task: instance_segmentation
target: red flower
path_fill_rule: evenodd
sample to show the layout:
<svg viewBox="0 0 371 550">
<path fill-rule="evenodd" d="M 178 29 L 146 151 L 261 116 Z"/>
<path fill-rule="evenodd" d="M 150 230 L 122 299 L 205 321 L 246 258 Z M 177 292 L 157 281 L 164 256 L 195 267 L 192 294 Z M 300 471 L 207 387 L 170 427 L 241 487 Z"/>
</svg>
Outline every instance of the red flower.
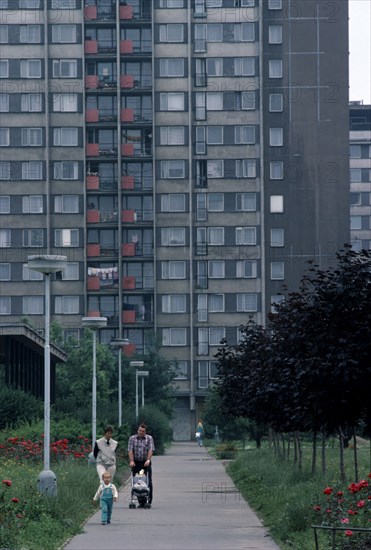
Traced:
<svg viewBox="0 0 371 550">
<path fill-rule="evenodd" d="M 356 515 L 359 513 L 356 511 L 354 511 L 350 509 L 347 511 L 349 515 Z"/>
<path fill-rule="evenodd" d="M 313 506 L 313 508 L 314 510 L 319 512 L 320 510 L 321 512 L 321 506 L 317 505 Z"/>
<path fill-rule="evenodd" d="M 330 487 L 328 487 L 324 489 L 323 493 L 327 495 L 330 495 L 332 493 L 333 489 Z"/>
<path fill-rule="evenodd" d="M 365 500 L 361 500 L 357 503 L 357 507 L 360 508 L 361 508 L 365 506 Z"/>
<path fill-rule="evenodd" d="M 346 530 L 345 533 L 346 536 L 349 537 L 353 535 L 353 532 L 350 530 Z"/>
<path fill-rule="evenodd" d="M 341 518 L 341 523 L 346 524 L 350 523 L 349 522 L 349 518 Z"/>
<path fill-rule="evenodd" d="M 7 486 L 10 487 L 12 485 L 12 481 L 10 480 L 3 480 L 2 483 Z"/>
<path fill-rule="evenodd" d="M 19 499 L 15 497 L 13 499 L 12 497 L 12 502 L 17 503 L 19 502 Z"/>
<path fill-rule="evenodd" d="M 344 495 L 343 491 L 338 491 L 337 494 L 338 498 L 339 497 L 345 496 Z"/>
</svg>

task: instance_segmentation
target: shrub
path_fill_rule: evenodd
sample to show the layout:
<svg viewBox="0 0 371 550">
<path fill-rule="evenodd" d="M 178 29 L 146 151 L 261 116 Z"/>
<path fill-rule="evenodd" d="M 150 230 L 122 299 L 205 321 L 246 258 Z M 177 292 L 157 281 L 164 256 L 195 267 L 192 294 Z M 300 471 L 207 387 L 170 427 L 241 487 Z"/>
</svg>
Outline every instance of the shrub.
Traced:
<svg viewBox="0 0 371 550">
<path fill-rule="evenodd" d="M 233 459 L 237 458 L 238 452 L 237 448 L 236 447 L 233 443 L 224 443 L 217 445 L 215 449 L 216 453 L 216 458 L 221 459 Z"/>
<path fill-rule="evenodd" d="M 2 387 L 0 390 L 0 429 L 4 429 L 6 427 L 14 427 L 24 421 L 41 418 L 43 414 L 43 402 L 20 390 L 16 390 L 8 387 Z"/>
<path fill-rule="evenodd" d="M 144 423 L 147 425 L 147 433 L 153 437 L 155 446 L 155 454 L 160 455 L 164 454 L 166 444 L 170 442 L 172 438 L 172 430 L 170 426 L 168 417 L 154 405 L 148 405 L 139 409 L 139 416 L 137 421 L 132 413 L 129 422 L 131 429 L 131 435 L 137 432 L 139 424 Z"/>
</svg>

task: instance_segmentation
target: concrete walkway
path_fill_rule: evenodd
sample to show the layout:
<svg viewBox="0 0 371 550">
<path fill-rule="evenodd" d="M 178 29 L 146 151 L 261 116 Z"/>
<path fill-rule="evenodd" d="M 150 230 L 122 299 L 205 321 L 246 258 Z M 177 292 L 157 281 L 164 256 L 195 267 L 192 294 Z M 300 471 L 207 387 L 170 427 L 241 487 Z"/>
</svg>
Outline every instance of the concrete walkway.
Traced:
<svg viewBox="0 0 371 550">
<path fill-rule="evenodd" d="M 225 471 L 223 464 L 210 456 L 203 447 L 198 447 L 195 442 L 177 443 L 172 445 L 165 455 L 153 458 L 153 480 L 154 488 L 152 509 L 148 510 L 144 509 L 128 509 L 131 487 L 127 484 L 121 489 L 119 502 L 114 505 L 111 525 L 102 526 L 99 510 L 86 523 L 83 533 L 76 536 L 64 546 L 65 550 L 237 550 L 280 550 L 269 536 L 259 520 L 244 500 Z"/>
</svg>

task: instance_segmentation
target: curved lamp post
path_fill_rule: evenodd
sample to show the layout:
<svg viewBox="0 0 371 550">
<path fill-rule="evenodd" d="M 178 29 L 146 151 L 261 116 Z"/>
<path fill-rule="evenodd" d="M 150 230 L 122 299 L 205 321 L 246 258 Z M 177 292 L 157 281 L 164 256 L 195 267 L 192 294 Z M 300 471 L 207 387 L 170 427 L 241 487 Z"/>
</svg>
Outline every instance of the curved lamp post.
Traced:
<svg viewBox="0 0 371 550">
<path fill-rule="evenodd" d="M 90 328 L 93 332 L 93 364 L 92 387 L 92 451 L 96 440 L 96 412 L 97 392 L 96 369 L 96 333 L 98 329 L 104 328 L 107 324 L 107 317 L 82 317 L 82 326 L 86 328 Z"/>
<path fill-rule="evenodd" d="M 67 266 L 67 257 L 58 255 L 34 255 L 28 257 L 28 262 L 27 266 L 31 270 L 45 274 L 45 333 L 44 356 L 44 468 L 39 477 L 38 482 L 38 488 L 42 494 L 56 495 L 57 489 L 56 476 L 50 469 L 50 344 L 49 340 L 50 330 L 50 274 L 62 271 Z"/>
<path fill-rule="evenodd" d="M 144 377 L 148 376 L 149 375 L 149 371 L 140 370 L 136 370 L 136 411 L 135 409 L 136 416 L 136 420 L 138 420 L 139 412 L 139 405 L 138 384 L 138 378 L 141 377 L 142 379 L 142 408 L 144 405 Z M 131 361 L 129 366 L 136 368 L 136 369 L 141 368 L 144 366 L 144 361 Z"/>
<path fill-rule="evenodd" d="M 122 347 L 129 344 L 129 339 L 124 339 L 119 338 L 115 339 L 112 339 L 110 342 L 111 347 L 118 349 L 118 426 L 121 427 L 122 425 Z"/>
</svg>

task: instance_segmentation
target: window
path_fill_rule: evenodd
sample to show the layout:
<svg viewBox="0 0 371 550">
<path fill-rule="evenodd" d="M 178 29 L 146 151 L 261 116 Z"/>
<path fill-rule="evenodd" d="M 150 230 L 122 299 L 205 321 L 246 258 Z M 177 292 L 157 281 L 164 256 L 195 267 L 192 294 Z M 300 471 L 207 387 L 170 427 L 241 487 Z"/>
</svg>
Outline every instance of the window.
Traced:
<svg viewBox="0 0 371 550">
<path fill-rule="evenodd" d="M 78 161 L 62 161 L 60 162 L 54 162 L 54 179 L 69 180 L 78 180 Z"/>
<path fill-rule="evenodd" d="M 283 110 L 283 94 L 281 93 L 273 93 L 269 94 L 269 111 L 272 112 L 282 112 Z"/>
<path fill-rule="evenodd" d="M 41 146 L 43 145 L 42 141 L 42 128 L 22 128 L 21 140 L 22 146 Z"/>
<path fill-rule="evenodd" d="M 256 160 L 254 159 L 244 159 L 240 160 L 236 160 L 236 177 L 239 178 L 255 178 L 256 176 Z"/>
<path fill-rule="evenodd" d="M 206 95 L 206 109 L 209 111 L 223 110 L 223 93 L 221 92 L 207 92 Z"/>
<path fill-rule="evenodd" d="M 185 194 L 165 194 L 161 196 L 161 212 L 185 212 Z"/>
<path fill-rule="evenodd" d="M 224 228 L 222 227 L 209 227 L 207 228 L 208 236 L 208 244 L 211 245 L 224 245 Z"/>
<path fill-rule="evenodd" d="M 54 243 L 56 247 L 75 247 L 79 246 L 79 229 L 55 229 L 54 236 L 55 243 Z"/>
<path fill-rule="evenodd" d="M 10 229 L 0 229 L 0 248 L 7 248 L 11 246 L 11 233 Z"/>
<path fill-rule="evenodd" d="M 179 380 L 188 378 L 188 361 L 182 360 L 178 361 L 176 361 L 176 362 L 173 366 L 173 371 L 174 369 L 175 373 L 174 379 Z"/>
<path fill-rule="evenodd" d="M 9 263 L 0 263 L 0 281 L 9 281 L 11 278 L 11 264 Z"/>
<path fill-rule="evenodd" d="M 162 331 L 162 344 L 164 347 L 173 346 L 186 346 L 187 342 L 187 328 L 163 328 Z"/>
<path fill-rule="evenodd" d="M 185 178 L 185 160 L 169 160 L 167 161 L 160 161 L 161 171 L 161 179 L 178 179 Z"/>
<path fill-rule="evenodd" d="M 234 58 L 234 76 L 255 76 L 255 57 L 243 57 L 241 58 Z"/>
<path fill-rule="evenodd" d="M 361 145 L 356 145 L 352 144 L 354 145 L 350 145 L 350 157 L 353 158 L 361 158 L 361 149 L 362 151 Z"/>
<path fill-rule="evenodd" d="M 6 214 L 10 213 L 10 196 L 0 195 L 0 214 Z"/>
<path fill-rule="evenodd" d="M 68 262 L 65 268 L 61 273 L 61 276 L 62 280 L 79 280 L 79 266 L 78 262 Z"/>
<path fill-rule="evenodd" d="M 22 180 L 41 180 L 43 176 L 43 165 L 42 161 L 29 161 L 27 162 L 22 162 Z"/>
<path fill-rule="evenodd" d="M 1 93 L 0 96 L 0 112 L 9 112 L 9 94 L 7 93 Z"/>
<path fill-rule="evenodd" d="M 186 313 L 186 294 L 170 294 L 168 295 L 162 295 L 162 313 Z"/>
<path fill-rule="evenodd" d="M 272 60 L 269 60 L 269 78 L 282 78 L 283 70 L 282 64 L 282 60 L 280 59 L 276 59 Z"/>
<path fill-rule="evenodd" d="M 222 160 L 207 160 L 207 177 L 211 179 L 218 178 L 223 178 L 224 176 L 224 161 Z"/>
<path fill-rule="evenodd" d="M 159 0 L 159 7 L 162 8 L 183 8 L 184 6 L 184 0 Z"/>
<path fill-rule="evenodd" d="M 197 320 L 200 322 L 204 322 L 208 321 L 208 316 L 207 303 L 208 295 L 206 294 L 198 294 L 197 297 Z"/>
<path fill-rule="evenodd" d="M 235 97 L 236 101 L 236 105 L 235 109 L 238 110 L 253 110 L 255 109 L 256 97 L 255 91 L 250 91 L 246 92 L 236 93 Z"/>
<path fill-rule="evenodd" d="M 182 126 L 170 126 L 166 127 L 160 127 L 160 145 L 185 145 L 185 128 Z"/>
<path fill-rule="evenodd" d="M 25 93 L 21 95 L 21 112 L 42 112 L 42 93 Z"/>
<path fill-rule="evenodd" d="M 79 314 L 79 296 L 55 296 L 55 314 Z"/>
<path fill-rule="evenodd" d="M 207 296 L 208 302 L 208 312 L 212 313 L 223 312 L 224 312 L 225 308 L 225 298 L 224 294 L 210 294 Z"/>
<path fill-rule="evenodd" d="M 210 146 L 211 145 L 223 144 L 223 126 L 207 126 L 206 129 L 207 142 Z"/>
<path fill-rule="evenodd" d="M 43 273 L 38 272 L 32 269 L 28 269 L 28 264 L 23 264 L 22 269 L 22 280 L 27 281 L 42 281 L 43 279 Z"/>
<path fill-rule="evenodd" d="M 273 180 L 282 180 L 283 178 L 283 161 L 271 161 L 270 164 L 270 179 Z"/>
<path fill-rule="evenodd" d="M 209 330 L 209 345 L 212 346 L 219 346 L 221 342 L 225 337 L 225 327 L 210 327 Z"/>
<path fill-rule="evenodd" d="M 10 180 L 10 162 L 8 161 L 0 161 L 0 180 Z"/>
<path fill-rule="evenodd" d="M 237 261 L 236 262 L 236 278 L 256 278 L 257 276 L 257 261 L 255 260 L 239 260 Z"/>
<path fill-rule="evenodd" d="M 167 24 L 159 25 L 159 38 L 160 42 L 171 43 L 178 43 L 184 41 L 184 25 L 176 23 L 171 23 Z"/>
<path fill-rule="evenodd" d="M 269 132 L 269 144 L 274 147 L 283 146 L 283 128 L 270 128 Z"/>
<path fill-rule="evenodd" d="M 283 213 L 284 209 L 283 208 L 283 196 L 281 195 L 272 195 L 270 198 L 270 213 Z"/>
<path fill-rule="evenodd" d="M 194 43 L 193 48 L 195 53 L 206 52 L 207 46 L 206 36 L 207 34 L 207 24 L 194 24 Z M 195 6 L 195 12 L 197 9 L 197 3 Z M 204 10 L 200 13 L 204 16 Z M 203 6 L 201 6 L 202 10 L 203 10 Z"/>
<path fill-rule="evenodd" d="M 197 374 L 198 378 L 198 383 L 197 385 L 198 389 L 204 389 L 208 388 L 208 361 L 197 361 L 198 370 Z M 208 355 L 208 345 L 207 338 L 205 342 L 201 339 L 201 335 L 199 333 L 199 338 L 197 354 L 200 355 Z M 199 329 L 199 332 L 203 329 Z"/>
<path fill-rule="evenodd" d="M 271 312 L 273 313 L 277 312 L 277 308 L 276 305 L 281 304 L 285 301 L 285 299 L 283 295 L 272 295 L 270 300 L 271 306 Z"/>
<path fill-rule="evenodd" d="M 362 180 L 362 173 L 361 169 L 357 169 L 359 168 L 355 169 L 350 169 L 350 181 L 353 182 L 361 182 Z"/>
<path fill-rule="evenodd" d="M 20 65 L 20 76 L 23 78 L 41 78 L 42 74 L 41 73 L 41 60 L 39 59 L 31 59 L 27 60 L 21 60 Z"/>
<path fill-rule="evenodd" d="M 256 227 L 236 227 L 235 229 L 235 233 L 236 245 L 255 245 L 256 243 Z"/>
<path fill-rule="evenodd" d="M 10 315 L 11 313 L 11 298 L 6 296 L 0 296 L 0 315 Z"/>
<path fill-rule="evenodd" d="M 10 129 L 8 128 L 0 127 L 0 147 L 2 147 L 9 146 L 10 142 Z"/>
<path fill-rule="evenodd" d="M 218 23 L 209 23 L 211 24 L 207 24 L 207 41 L 210 42 L 222 42 L 223 38 L 223 28 L 222 24 Z"/>
<path fill-rule="evenodd" d="M 62 127 L 60 128 L 53 128 L 53 146 L 78 146 L 78 127 Z"/>
<path fill-rule="evenodd" d="M 270 25 L 269 28 L 269 44 L 282 44 L 282 26 L 280 25 Z"/>
<path fill-rule="evenodd" d="M 184 111 L 185 105 L 185 95 L 182 91 L 178 93 L 160 93 L 160 111 Z"/>
<path fill-rule="evenodd" d="M 9 60 L 5 59 L 1 60 L 0 61 L 0 78 L 8 78 L 9 74 Z"/>
<path fill-rule="evenodd" d="M 55 213 L 79 213 L 79 199 L 78 195 L 56 195 L 54 198 L 54 209 Z"/>
<path fill-rule="evenodd" d="M 223 59 L 221 58 L 213 58 L 211 57 L 206 59 L 206 72 L 207 76 L 223 76 Z"/>
<path fill-rule="evenodd" d="M 236 308 L 238 312 L 256 312 L 257 310 L 257 294 L 255 293 L 238 293 L 237 296 L 237 308 Z"/>
<path fill-rule="evenodd" d="M 53 62 L 53 78 L 77 78 L 77 59 L 54 59 Z"/>
<path fill-rule="evenodd" d="M 185 246 L 185 227 L 174 227 L 172 228 L 161 228 L 161 246 Z"/>
<path fill-rule="evenodd" d="M 234 23 L 233 26 L 233 42 L 253 42 L 255 39 L 255 23 Z M 231 41 L 230 39 L 225 41 Z"/>
<path fill-rule="evenodd" d="M 52 0 L 51 3 L 51 8 L 54 9 L 76 9 L 76 0 Z"/>
<path fill-rule="evenodd" d="M 272 228 L 270 231 L 270 246 L 273 247 L 280 247 L 284 246 L 284 229 L 280 228 Z"/>
<path fill-rule="evenodd" d="M 273 10 L 277 10 L 282 9 L 282 0 L 268 0 L 268 9 Z"/>
<path fill-rule="evenodd" d="M 75 93 L 53 93 L 53 112 L 78 112 L 78 95 Z"/>
<path fill-rule="evenodd" d="M 40 9 L 40 0 L 19 0 L 19 8 L 24 9 Z"/>
<path fill-rule="evenodd" d="M 271 262 L 271 279 L 274 280 L 280 280 L 284 279 L 284 262 Z"/>
<path fill-rule="evenodd" d="M 39 228 L 34 228 L 30 229 L 24 229 L 23 232 L 23 246 L 30 247 L 42 247 L 44 243 L 44 240 L 43 229 Z"/>
<path fill-rule="evenodd" d="M 41 43 L 41 26 L 39 25 L 21 25 L 20 28 L 20 43 L 29 43 L 27 44 L 36 43 Z"/>
<path fill-rule="evenodd" d="M 208 263 L 208 277 L 211 278 L 224 278 L 225 276 L 225 264 L 224 260 L 210 260 Z"/>
<path fill-rule="evenodd" d="M 256 140 L 255 133 L 255 126 L 235 126 L 235 144 L 255 144 Z"/>
<path fill-rule="evenodd" d="M 27 297 L 23 297 L 23 302 L 22 313 L 26 315 L 33 315 L 38 314 L 40 315 L 44 313 L 44 301 L 42 296 L 25 296 Z"/>
<path fill-rule="evenodd" d="M 205 120 L 206 118 L 206 96 L 205 92 L 196 92 L 195 95 L 195 120 Z"/>
<path fill-rule="evenodd" d="M 32 195 L 28 196 L 23 196 L 22 199 L 22 213 L 31 214 L 43 213 L 43 199 L 42 195 Z"/>
<path fill-rule="evenodd" d="M 186 265 L 185 261 L 162 261 L 161 264 L 162 275 L 162 279 L 185 279 L 186 275 Z"/>
<path fill-rule="evenodd" d="M 224 211 L 224 194 L 222 193 L 209 193 L 207 196 L 208 211 L 212 212 L 223 211 Z M 205 195 L 199 194 L 198 193 L 197 197 L 200 197 Z"/>
<path fill-rule="evenodd" d="M 8 29 L 8 25 L 5 25 L 1 24 L 0 27 L 0 43 L 5 44 L 9 43 L 8 42 L 8 38 L 9 34 Z"/>
<path fill-rule="evenodd" d="M 350 229 L 353 230 L 358 230 L 362 229 L 362 216 L 350 216 Z"/>
<path fill-rule="evenodd" d="M 184 58 L 161 58 L 160 61 L 160 77 L 184 77 L 185 74 L 184 69 Z"/>
<path fill-rule="evenodd" d="M 77 43 L 77 26 L 73 24 L 58 24 L 56 25 L 52 25 L 52 43 Z"/>
<path fill-rule="evenodd" d="M 236 193 L 236 211 L 256 211 L 256 193 Z"/>
</svg>

